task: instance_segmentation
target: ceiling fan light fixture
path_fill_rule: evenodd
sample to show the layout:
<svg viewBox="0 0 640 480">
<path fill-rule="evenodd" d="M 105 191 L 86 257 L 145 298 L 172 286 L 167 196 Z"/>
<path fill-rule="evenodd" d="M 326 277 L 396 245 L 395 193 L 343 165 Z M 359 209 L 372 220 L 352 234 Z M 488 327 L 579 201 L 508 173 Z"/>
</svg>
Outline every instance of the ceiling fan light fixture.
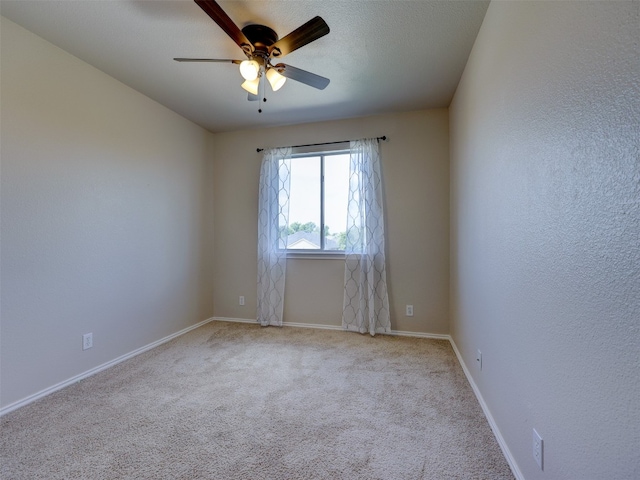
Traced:
<svg viewBox="0 0 640 480">
<path fill-rule="evenodd" d="M 240 65 L 240 72 L 243 78 L 248 81 L 253 81 L 258 77 L 260 66 L 255 60 L 244 60 Z"/>
<path fill-rule="evenodd" d="M 249 92 L 248 99 L 252 101 L 260 100 L 258 93 L 262 76 L 266 76 L 274 92 L 280 89 L 288 78 L 322 91 L 329 83 L 329 79 L 289 65 L 279 63 L 275 66 L 271 65 L 271 61 L 283 57 L 300 48 L 321 38 L 330 32 L 329 26 L 320 16 L 316 16 L 282 38 L 270 27 L 258 24 L 247 24 L 241 30 L 221 7 L 216 0 L 194 0 L 198 5 L 241 49 L 247 59 L 243 60 L 199 58 L 174 58 L 175 61 L 210 62 L 230 63 L 238 65 L 241 75 L 245 81 L 241 85 L 243 89 Z"/>
<path fill-rule="evenodd" d="M 251 80 L 247 80 L 241 85 L 243 89 L 252 94 L 257 96 L 258 94 L 258 90 L 260 81 L 259 77 L 254 78 L 256 79 Z"/>
<path fill-rule="evenodd" d="M 279 90 L 284 84 L 287 78 L 283 76 L 274 68 L 269 68 L 266 73 L 267 80 L 268 80 L 274 92 Z"/>
</svg>

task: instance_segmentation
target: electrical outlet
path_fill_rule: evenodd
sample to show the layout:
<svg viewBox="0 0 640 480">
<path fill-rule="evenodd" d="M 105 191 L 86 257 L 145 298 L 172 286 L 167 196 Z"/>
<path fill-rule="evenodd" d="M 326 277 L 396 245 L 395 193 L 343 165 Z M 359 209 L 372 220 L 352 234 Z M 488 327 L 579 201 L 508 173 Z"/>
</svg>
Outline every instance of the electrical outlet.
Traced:
<svg viewBox="0 0 640 480">
<path fill-rule="evenodd" d="M 534 428 L 533 430 L 533 455 L 536 462 L 542 471 L 543 469 L 543 446 L 544 446 L 542 437 L 538 433 Z"/>
<path fill-rule="evenodd" d="M 406 316 L 412 317 L 414 314 L 413 305 L 406 305 Z"/>
<path fill-rule="evenodd" d="M 244 306 L 245 304 L 245 297 L 243 296 L 239 296 L 239 304 L 240 306 Z"/>
<path fill-rule="evenodd" d="M 479 350 L 477 350 L 477 354 L 476 359 L 477 365 L 480 370 L 482 370 L 482 352 Z"/>
<path fill-rule="evenodd" d="M 82 336 L 83 342 L 82 346 L 83 350 L 86 350 L 93 347 L 93 342 L 92 333 L 87 333 Z"/>
</svg>

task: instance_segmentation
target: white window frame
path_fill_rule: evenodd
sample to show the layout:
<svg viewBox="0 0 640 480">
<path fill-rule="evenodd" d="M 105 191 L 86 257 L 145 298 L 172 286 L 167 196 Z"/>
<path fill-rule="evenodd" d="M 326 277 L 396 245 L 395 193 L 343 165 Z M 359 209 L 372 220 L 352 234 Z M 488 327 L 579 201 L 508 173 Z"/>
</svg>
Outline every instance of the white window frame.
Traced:
<svg viewBox="0 0 640 480">
<path fill-rule="evenodd" d="M 320 233 L 321 249 L 286 249 L 287 258 L 312 259 L 345 259 L 345 250 L 325 250 L 324 247 L 325 240 L 324 235 L 324 226 L 325 206 L 324 202 L 325 192 L 325 157 L 336 155 L 350 155 L 349 142 L 338 145 L 342 148 L 336 148 L 336 145 L 331 145 L 332 148 L 322 149 L 315 145 L 311 151 L 309 147 L 303 148 L 295 148 L 291 158 L 292 162 L 299 158 L 316 157 L 320 157 L 320 177 Z M 345 218 L 348 213 L 345 209 Z"/>
</svg>

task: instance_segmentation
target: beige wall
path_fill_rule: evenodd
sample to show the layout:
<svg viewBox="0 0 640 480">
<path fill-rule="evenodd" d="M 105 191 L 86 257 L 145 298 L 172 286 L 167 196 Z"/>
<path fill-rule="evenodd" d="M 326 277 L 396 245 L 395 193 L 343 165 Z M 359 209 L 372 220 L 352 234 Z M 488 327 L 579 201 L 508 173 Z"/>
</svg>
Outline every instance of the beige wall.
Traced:
<svg viewBox="0 0 640 480">
<path fill-rule="evenodd" d="M 527 479 L 623 479 L 640 478 L 640 411 L 639 340 L 640 302 L 640 99 L 638 50 L 640 2 L 491 2 L 451 108 L 452 200 L 452 335 L 523 476 Z M 532 428 L 543 436 L 545 448 L 545 472 L 540 471 L 532 456 Z M 482 371 L 476 367 L 475 353 L 478 348 L 484 353 Z"/>
<path fill-rule="evenodd" d="M 256 152 L 256 147 L 314 143 L 386 135 L 390 141 L 381 144 L 387 223 L 388 280 L 392 313 L 392 328 L 396 330 L 448 334 L 449 209 L 448 124 L 447 110 L 441 109 L 257 130 L 217 134 L 215 138 L 215 256 L 214 311 L 216 316 L 249 319 L 256 319 L 256 280 L 257 197 L 261 155 Z M 284 322 L 336 325 L 341 323 L 344 265 L 341 260 L 310 260 L 290 259 L 288 263 Z M 405 317 L 405 304 L 414 304 L 415 317 Z M 240 294 L 246 297 L 245 307 L 237 305 Z"/>
<path fill-rule="evenodd" d="M 6 406 L 212 316 L 212 195 L 211 134 L 4 18 L 1 25 L 1 222 L 1 338 L 0 405 Z M 83 352 L 81 338 L 86 332 L 93 332 L 94 348 Z"/>
</svg>

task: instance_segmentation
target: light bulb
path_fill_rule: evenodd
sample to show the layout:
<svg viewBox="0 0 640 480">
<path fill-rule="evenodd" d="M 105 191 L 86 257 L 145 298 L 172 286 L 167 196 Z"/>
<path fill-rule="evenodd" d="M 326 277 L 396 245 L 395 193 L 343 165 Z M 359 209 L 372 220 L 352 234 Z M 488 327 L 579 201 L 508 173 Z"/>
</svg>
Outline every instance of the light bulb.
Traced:
<svg viewBox="0 0 640 480">
<path fill-rule="evenodd" d="M 247 80 L 241 85 L 243 89 L 252 94 L 257 96 L 258 94 L 258 90 L 260 81 L 259 77 L 254 78 L 256 79 L 251 80 Z"/>
<path fill-rule="evenodd" d="M 274 68 L 270 68 L 266 74 L 268 80 L 274 92 L 279 90 L 284 84 L 287 78 L 283 76 Z"/>
<path fill-rule="evenodd" d="M 260 67 L 258 63 L 254 60 L 244 60 L 240 65 L 240 72 L 243 78 L 248 81 L 252 81 L 258 77 Z"/>
</svg>

